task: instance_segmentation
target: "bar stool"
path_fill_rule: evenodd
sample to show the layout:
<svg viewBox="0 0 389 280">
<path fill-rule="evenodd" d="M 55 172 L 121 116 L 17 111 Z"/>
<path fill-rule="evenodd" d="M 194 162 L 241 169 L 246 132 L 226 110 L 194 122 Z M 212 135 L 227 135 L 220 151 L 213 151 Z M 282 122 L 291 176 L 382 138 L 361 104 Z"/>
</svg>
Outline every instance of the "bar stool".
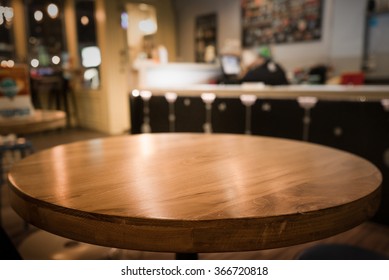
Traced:
<svg viewBox="0 0 389 280">
<path fill-rule="evenodd" d="M 152 92 L 147 90 L 142 90 L 141 92 L 140 90 L 140 95 L 143 101 L 143 123 L 141 127 L 141 132 L 144 133 L 151 133 L 150 119 L 150 115 L 149 100 L 150 100 L 152 96 Z"/>
<path fill-rule="evenodd" d="M 47 107 L 48 109 L 53 108 L 57 110 L 62 110 L 66 112 L 67 126 L 70 127 L 71 125 L 71 120 L 72 112 L 74 112 L 74 117 L 76 122 L 78 122 L 78 113 L 76 101 L 75 93 L 73 89 L 70 85 L 69 79 L 65 78 L 62 72 L 59 72 L 54 74 L 31 79 L 31 92 L 33 104 L 35 108 L 42 108 Z M 38 96 L 42 93 L 47 93 L 47 105 L 43 107 L 41 98 Z"/>
<path fill-rule="evenodd" d="M 217 96 L 213 93 L 202 93 L 201 96 L 202 101 L 205 103 L 206 113 L 206 121 L 203 126 L 204 132 L 207 133 L 212 133 L 213 129 L 212 128 L 212 104 L 214 101 L 216 97 Z"/>
</svg>

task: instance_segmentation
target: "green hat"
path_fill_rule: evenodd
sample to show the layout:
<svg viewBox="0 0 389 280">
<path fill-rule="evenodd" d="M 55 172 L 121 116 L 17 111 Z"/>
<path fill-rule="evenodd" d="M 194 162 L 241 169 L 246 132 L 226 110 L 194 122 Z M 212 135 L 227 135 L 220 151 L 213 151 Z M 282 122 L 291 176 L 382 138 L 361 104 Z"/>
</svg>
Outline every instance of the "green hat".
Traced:
<svg viewBox="0 0 389 280">
<path fill-rule="evenodd" d="M 265 58 L 271 58 L 271 51 L 269 47 L 267 46 L 262 46 L 260 47 L 259 47 L 258 51 L 259 55 Z"/>
</svg>

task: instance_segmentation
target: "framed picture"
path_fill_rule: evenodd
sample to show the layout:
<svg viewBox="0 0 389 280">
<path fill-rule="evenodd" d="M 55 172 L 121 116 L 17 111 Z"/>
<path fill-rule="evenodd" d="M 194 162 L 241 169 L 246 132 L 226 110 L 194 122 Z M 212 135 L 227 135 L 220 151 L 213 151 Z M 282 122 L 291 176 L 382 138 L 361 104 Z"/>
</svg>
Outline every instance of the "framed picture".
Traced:
<svg viewBox="0 0 389 280">
<path fill-rule="evenodd" d="M 320 40 L 322 36 L 322 0 L 241 0 L 242 42 L 242 47 L 250 47 L 268 44 L 277 44 Z"/>
</svg>

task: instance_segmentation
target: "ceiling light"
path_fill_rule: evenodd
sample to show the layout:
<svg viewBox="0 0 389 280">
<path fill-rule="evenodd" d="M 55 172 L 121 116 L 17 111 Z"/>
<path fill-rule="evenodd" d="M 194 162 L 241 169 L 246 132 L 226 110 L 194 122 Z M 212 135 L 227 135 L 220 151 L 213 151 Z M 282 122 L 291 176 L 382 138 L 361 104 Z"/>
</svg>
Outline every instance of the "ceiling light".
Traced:
<svg viewBox="0 0 389 280">
<path fill-rule="evenodd" d="M 37 59 L 32 59 L 31 62 L 31 66 L 35 68 L 39 66 L 39 60 Z"/>
<path fill-rule="evenodd" d="M 52 19 L 53 17 L 53 19 L 57 17 L 59 12 L 58 6 L 52 3 L 53 4 L 49 4 L 47 8 L 47 12 Z"/>
<path fill-rule="evenodd" d="M 151 19 L 146 19 L 139 22 L 139 29 L 146 35 L 154 34 L 157 30 L 157 26 L 155 22 Z"/>
<path fill-rule="evenodd" d="M 34 15 L 34 19 L 39 22 L 40 21 L 43 19 L 43 15 L 42 11 L 38 10 L 36 11 L 35 11 Z"/>
<path fill-rule="evenodd" d="M 52 59 L 52 63 L 56 65 L 58 65 L 59 64 L 61 60 L 59 56 L 53 56 Z"/>
</svg>

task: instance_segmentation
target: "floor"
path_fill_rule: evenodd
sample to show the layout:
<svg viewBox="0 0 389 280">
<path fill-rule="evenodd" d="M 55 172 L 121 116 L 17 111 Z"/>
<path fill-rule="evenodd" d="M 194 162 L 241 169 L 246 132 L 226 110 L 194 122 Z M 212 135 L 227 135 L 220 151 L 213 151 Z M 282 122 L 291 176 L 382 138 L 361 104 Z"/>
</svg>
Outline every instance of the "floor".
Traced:
<svg viewBox="0 0 389 280">
<path fill-rule="evenodd" d="M 24 259 L 174 259 L 175 255 L 171 253 L 160 253 L 123 250 L 103 247 L 82 243 L 51 234 L 26 224 L 13 210 L 9 204 L 6 186 L 1 186 L 1 217 L 2 225 L 10 237 Z M 319 243 L 336 243 L 353 245 L 368 249 L 378 253 L 384 254 L 389 257 L 389 226 L 370 222 L 366 222 L 358 227 L 327 239 L 295 246 L 277 249 L 247 252 L 199 254 L 199 259 L 280 259 L 285 260 L 290 259 L 294 259 L 305 249 Z M 102 133 L 80 129 L 68 129 L 31 135 L 27 137 L 33 144 L 36 152 L 58 145 L 78 141 L 109 136 Z M 14 162 L 21 159 L 10 157 L 5 158 L 7 168 Z"/>
</svg>

